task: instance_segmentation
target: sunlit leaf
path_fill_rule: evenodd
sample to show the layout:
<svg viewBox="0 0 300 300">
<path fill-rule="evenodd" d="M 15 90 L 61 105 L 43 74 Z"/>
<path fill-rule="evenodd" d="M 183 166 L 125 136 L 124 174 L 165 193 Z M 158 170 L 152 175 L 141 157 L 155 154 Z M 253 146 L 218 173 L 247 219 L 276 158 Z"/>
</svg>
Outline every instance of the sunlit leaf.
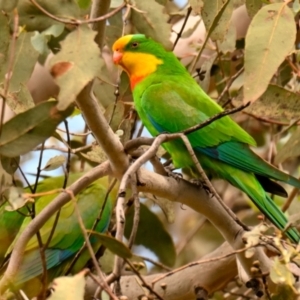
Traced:
<svg viewBox="0 0 300 300">
<path fill-rule="evenodd" d="M 289 286 L 293 286 L 294 282 L 295 284 L 295 279 L 293 275 L 289 269 L 287 264 L 278 257 L 275 257 L 273 263 L 272 267 L 270 271 L 270 277 L 273 282 L 277 284 L 284 284 Z"/>
<path fill-rule="evenodd" d="M 66 161 L 66 157 L 63 155 L 58 155 L 49 159 L 45 166 L 41 169 L 45 171 L 50 171 L 58 168 L 62 166 Z"/>
<path fill-rule="evenodd" d="M 249 27 L 246 38 L 245 53 L 245 64 L 244 99 L 244 104 L 250 101 L 254 102 L 265 92 L 272 77 L 286 56 L 289 55 L 294 48 L 294 44 L 296 36 L 296 30 L 293 12 L 287 5 L 287 3 L 274 3 L 263 7 L 254 17 Z"/>
<path fill-rule="evenodd" d="M 60 88 L 60 91 L 58 97 L 59 102 L 58 109 L 62 110 L 69 106 L 69 104 L 75 101 L 76 97 L 86 84 L 94 78 L 100 72 L 103 61 L 100 57 L 100 50 L 94 40 L 96 33 L 86 26 L 79 26 L 72 32 L 71 32 L 61 44 L 61 51 L 51 59 L 49 66 L 52 75 Z"/>
<path fill-rule="evenodd" d="M 84 298 L 85 286 L 86 282 L 85 280 L 85 276 L 88 272 L 87 268 L 79 273 L 73 276 L 69 276 L 59 277 L 54 280 L 51 286 L 53 290 L 52 294 L 50 295 L 49 300 L 64 300 L 68 299 L 77 300 L 83 300 Z"/>
<path fill-rule="evenodd" d="M 24 197 L 23 193 L 23 189 L 22 189 L 15 187 L 11 187 L 5 191 L 4 196 L 7 200 L 6 204 L 7 203 L 9 205 L 5 206 L 5 208 L 6 211 L 15 211 L 26 205 L 29 202 L 34 202 L 34 200 L 30 198 L 26 197 Z"/>
</svg>

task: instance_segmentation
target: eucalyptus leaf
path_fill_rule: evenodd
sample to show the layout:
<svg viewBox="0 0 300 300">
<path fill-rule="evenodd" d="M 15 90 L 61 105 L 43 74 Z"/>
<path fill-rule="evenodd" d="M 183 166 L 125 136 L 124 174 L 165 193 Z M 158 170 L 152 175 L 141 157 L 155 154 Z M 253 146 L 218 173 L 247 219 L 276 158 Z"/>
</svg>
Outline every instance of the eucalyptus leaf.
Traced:
<svg viewBox="0 0 300 300">
<path fill-rule="evenodd" d="M 140 208 L 140 220 L 135 241 L 135 244 L 144 246 L 154 252 L 160 260 L 163 263 L 169 266 L 173 266 L 175 262 L 176 258 L 176 253 L 174 245 L 171 237 L 164 227 L 162 223 L 159 219 L 148 207 L 141 203 Z M 125 237 L 129 238 L 130 234 L 133 224 L 134 208 L 132 206 L 131 208 L 126 216 Z"/>
<path fill-rule="evenodd" d="M 204 4 L 201 14 L 207 31 L 211 31 L 210 38 L 214 41 L 218 40 L 222 41 L 224 38 L 229 27 L 230 21 L 232 15 L 233 9 L 233 1 L 229 0 L 223 1 L 225 0 L 217 0 L 213 1 L 209 0 L 203 0 Z"/>
<path fill-rule="evenodd" d="M 294 15 L 292 11 L 288 6 L 286 2 L 282 3 L 276 3 L 264 6 L 259 11 L 254 17 L 250 25 L 246 36 L 245 55 L 244 92 L 244 103 L 256 101 L 266 90 L 271 79 L 284 59 L 294 50 L 294 44 L 296 37 L 296 29 L 294 19 Z"/>
<path fill-rule="evenodd" d="M 59 102 L 58 109 L 63 110 L 75 101 L 76 97 L 89 81 L 95 78 L 100 71 L 104 60 L 100 58 L 100 50 L 94 40 L 96 32 L 91 30 L 88 26 L 83 25 L 77 27 L 74 31 L 69 34 L 64 41 L 61 42 L 61 51 L 51 59 L 49 66 L 51 73 L 60 88 L 60 91 L 58 97 Z"/>
<path fill-rule="evenodd" d="M 290 121 L 294 119 L 300 118 L 300 103 L 299 94 L 287 90 L 282 87 L 275 85 L 269 85 L 264 93 L 260 96 L 258 100 L 245 109 L 244 111 L 259 117 L 268 118 L 275 120 L 282 121 Z M 236 107 L 242 104 L 244 99 L 243 90 L 239 90 L 237 97 L 233 101 L 233 103 Z"/>
<path fill-rule="evenodd" d="M 25 154 L 43 142 L 52 135 L 59 123 L 69 116 L 73 111 L 73 107 L 70 107 L 64 111 L 58 111 L 56 107 L 58 101 L 51 101 L 42 103 L 26 111 L 15 116 L 3 125 L 0 140 L 0 154 L 9 157 L 14 157 Z"/>
<path fill-rule="evenodd" d="M 171 26 L 168 22 L 168 15 L 164 13 L 164 7 L 156 2 L 147 0 L 135 0 L 135 8 L 137 9 L 132 9 L 131 14 L 131 19 L 132 23 L 140 33 L 142 33 L 163 44 L 166 49 L 171 49 L 171 44 L 169 40 L 170 38 Z"/>
<path fill-rule="evenodd" d="M 89 230 L 86 231 L 90 232 L 96 236 L 99 241 L 100 239 L 101 244 L 105 246 L 107 248 L 112 252 L 122 258 L 129 258 L 133 255 L 132 254 L 129 248 L 124 244 L 115 238 L 106 234 L 104 234 L 96 232 Z"/>
</svg>

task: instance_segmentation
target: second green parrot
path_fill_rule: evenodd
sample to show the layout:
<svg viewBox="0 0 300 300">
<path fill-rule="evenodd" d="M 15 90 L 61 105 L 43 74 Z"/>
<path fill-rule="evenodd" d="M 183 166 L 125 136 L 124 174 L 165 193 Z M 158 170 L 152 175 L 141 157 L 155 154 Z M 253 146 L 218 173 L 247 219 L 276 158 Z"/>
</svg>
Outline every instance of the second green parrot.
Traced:
<svg viewBox="0 0 300 300">
<path fill-rule="evenodd" d="M 141 34 L 121 36 L 113 45 L 113 57 L 114 63 L 119 65 L 125 70 L 129 77 L 134 100 L 135 107 L 142 121 L 151 134 L 155 136 L 163 132 L 175 133 L 192 127 L 223 111 L 223 109 L 207 95 L 190 75 L 173 53 L 165 50 L 162 45 Z M 226 116 L 195 132 L 188 134 L 188 138 L 200 163 L 208 175 L 224 179 L 247 194 L 264 215 L 282 231 L 285 227 L 288 221 L 285 215 L 276 205 L 267 193 L 269 192 L 283 196 L 287 196 L 285 190 L 278 184 L 271 179 L 278 180 L 300 188 L 300 181 L 294 177 L 284 173 L 261 158 L 252 151 L 249 146 L 256 146 L 253 138 L 228 116 Z M 182 141 L 178 139 L 163 144 L 164 148 L 169 152 L 176 168 L 188 168 L 197 173 L 191 157 Z M 299 231 L 291 227 L 286 233 L 291 240 L 298 243 L 300 239 Z"/>
<path fill-rule="evenodd" d="M 51 282 L 54 278 L 64 275 L 68 269 L 74 257 L 84 243 L 84 239 L 74 207 L 73 200 L 62 207 L 53 235 L 44 253 L 47 267 L 47 283 Z M 116 189 L 114 188 L 108 197 L 104 207 L 104 202 L 109 185 L 109 181 L 108 177 L 104 177 L 91 184 L 76 196 L 77 205 L 86 229 L 92 229 L 95 222 L 103 209 L 101 217 L 94 230 L 97 232 L 105 232 L 108 227 L 113 207 L 114 200 L 116 197 Z M 43 272 L 43 266 L 37 236 L 33 236 L 26 246 L 23 260 L 14 281 L 14 285 L 16 289 L 23 289 L 28 296 L 32 297 L 37 295 L 41 287 L 41 280 Z M 45 192 L 60 188 L 63 184 L 64 176 L 60 176 L 43 180 L 38 187 L 37 192 Z M 43 244 L 45 244 L 51 234 L 52 228 L 55 221 L 56 215 L 53 215 L 39 231 Z M 36 202 L 35 209 L 36 215 L 53 200 L 57 194 L 50 194 L 39 197 Z M 71 271 L 75 273 L 79 272 L 85 265 L 90 258 L 89 252 L 85 249 L 73 267 Z M 95 252 L 101 245 L 96 236 L 92 235 L 90 240 Z M 27 227 L 32 218 L 26 216 L 20 229 L 20 233 Z M 67 184 L 71 184 L 83 174 L 71 174 Z M 14 245 L 14 241 L 8 251 L 8 256 Z"/>
</svg>

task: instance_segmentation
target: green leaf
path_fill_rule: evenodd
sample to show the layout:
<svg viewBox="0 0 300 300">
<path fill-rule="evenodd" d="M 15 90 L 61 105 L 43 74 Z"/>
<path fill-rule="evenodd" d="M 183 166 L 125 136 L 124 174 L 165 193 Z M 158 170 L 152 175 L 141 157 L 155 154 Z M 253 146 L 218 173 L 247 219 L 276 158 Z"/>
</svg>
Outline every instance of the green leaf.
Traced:
<svg viewBox="0 0 300 300">
<path fill-rule="evenodd" d="M 217 53 L 213 53 L 210 57 L 205 60 L 201 67 L 201 71 L 205 71 L 204 78 L 204 79 L 199 82 L 202 89 L 206 92 L 208 92 L 209 87 L 211 79 L 211 69 L 218 55 Z"/>
<path fill-rule="evenodd" d="M 300 155 L 300 128 L 298 127 L 297 126 L 297 130 L 293 132 L 293 133 L 289 139 L 286 143 L 278 152 L 275 158 L 275 163 L 277 164 L 281 163 L 290 158 L 296 157 Z"/>
<path fill-rule="evenodd" d="M 203 9 L 201 13 L 206 29 L 213 32 L 210 34 L 210 38 L 214 41 L 218 40 L 222 41 L 224 38 L 227 31 L 229 27 L 231 17 L 233 9 L 233 1 L 229 0 L 226 1 L 222 0 L 217 0 L 213 1 L 209 0 L 203 0 L 204 4 Z"/>
<path fill-rule="evenodd" d="M 192 8 L 193 12 L 197 15 L 200 15 L 202 9 L 204 4 L 203 1 L 204 0 L 189 0 L 189 3 Z"/>
<path fill-rule="evenodd" d="M 297 14 L 300 10 L 300 5 L 299 0 L 294 0 L 293 5 L 292 7 L 295 14 Z"/>
<path fill-rule="evenodd" d="M 144 34 L 163 44 L 166 49 L 171 49 L 170 36 L 171 30 L 171 26 L 168 22 L 169 17 L 164 12 L 164 7 L 156 2 L 147 0 L 136 0 L 135 3 L 134 8 L 137 8 L 131 10 L 131 19 L 132 23 L 139 32 Z"/>
<path fill-rule="evenodd" d="M 244 104 L 250 101 L 254 102 L 262 95 L 267 88 L 272 77 L 286 56 L 289 55 L 294 48 L 294 44 L 296 36 L 296 29 L 293 12 L 287 5 L 287 3 L 276 3 L 274 4 L 266 5 L 255 15 L 249 27 L 246 38 L 245 55 Z"/>
<path fill-rule="evenodd" d="M 5 15 L 1 13 L 0 16 L 0 37 L 1 35 L 0 44 L 0 70 L 4 68 L 5 64 L 6 65 L 8 54 L 9 52 L 8 51 L 10 43 L 10 29 L 8 25 L 8 20 L 6 16 L 5 18 Z M 3 70 L 1 71 L 0 72 L 0 74 L 2 74 Z M 0 75 L 0 81 L 2 77 L 1 78 L 2 75 Z"/>
<path fill-rule="evenodd" d="M 63 32 L 65 28 L 63 24 L 55 24 L 50 27 L 44 31 L 40 33 L 40 32 L 35 31 L 34 36 L 31 37 L 31 42 L 34 48 L 41 54 L 48 54 L 50 50 L 49 51 L 48 43 L 51 37 L 56 37 L 60 36 Z"/>
<path fill-rule="evenodd" d="M 95 163 L 100 164 L 106 160 L 107 160 L 107 157 L 105 153 L 101 147 L 97 145 L 93 145 L 92 148 L 92 150 L 85 153 L 81 152 L 81 155 L 87 159 L 88 160 Z"/>
<path fill-rule="evenodd" d="M 115 132 L 118 128 L 123 119 L 125 110 L 124 102 L 119 101 L 115 103 L 111 103 L 107 108 L 104 114 L 105 117 L 113 131 Z"/>
<path fill-rule="evenodd" d="M 300 102 L 299 95 L 283 88 L 279 86 L 273 85 L 269 85 L 267 89 L 260 97 L 257 101 L 245 109 L 244 111 L 259 117 L 270 118 L 275 120 L 284 121 L 289 121 L 294 118 L 300 118 Z M 237 106 L 241 105 L 243 101 L 243 94 L 242 90 L 240 90 L 237 97 L 234 99 L 233 104 Z"/>
<path fill-rule="evenodd" d="M 254 17 L 256 13 L 260 10 L 263 4 L 261 0 L 246 0 L 246 6 L 249 17 L 252 18 Z"/>
<path fill-rule="evenodd" d="M 135 241 L 135 244 L 144 246 L 154 252 L 160 260 L 163 263 L 169 266 L 173 266 L 175 262 L 176 258 L 176 253 L 174 245 L 171 237 L 164 227 L 162 223 L 159 219 L 148 207 L 141 203 L 140 210 L 140 220 Z M 133 224 L 134 207 L 132 207 L 126 216 L 125 236 L 129 238 Z"/>
<path fill-rule="evenodd" d="M 10 157 L 15 157 L 26 153 L 43 142 L 52 135 L 59 123 L 71 114 L 73 110 L 73 106 L 64 111 L 58 111 L 56 101 L 42 103 L 24 112 L 17 115 L 13 118 L 3 125 L 0 141 L 0 154 Z"/>
<path fill-rule="evenodd" d="M 27 110 L 33 107 L 34 107 L 34 102 L 30 93 L 26 85 L 21 85 L 19 91 L 13 93 L 9 93 L 7 98 L 6 101 L 7 104 L 14 113 L 18 114 Z"/>
<path fill-rule="evenodd" d="M 61 51 L 51 59 L 49 66 L 52 74 L 60 88 L 58 99 L 59 100 L 58 109 L 62 110 L 69 106 L 69 104 L 75 101 L 76 97 L 89 81 L 95 78 L 100 71 L 103 61 L 100 57 L 100 50 L 94 40 L 96 33 L 88 27 L 84 25 L 78 27 L 66 37 L 66 38 L 61 44 Z"/>
<path fill-rule="evenodd" d="M 1 156 L 1 164 L 4 170 L 9 174 L 13 175 L 16 171 L 18 168 L 20 161 L 20 157 L 6 157 L 2 155 Z"/>
<path fill-rule="evenodd" d="M 5 210 L 8 211 L 15 211 L 21 208 L 27 204 L 29 202 L 34 202 L 34 200 L 30 198 L 26 197 L 24 197 L 23 193 L 23 189 L 19 188 L 13 186 L 6 190 L 5 189 L 4 196 L 7 200 L 7 202 L 8 206 L 5 206 Z"/>
<path fill-rule="evenodd" d="M 62 166 L 66 161 L 66 157 L 63 155 L 58 155 L 49 159 L 45 166 L 41 169 L 45 171 L 50 171 L 58 168 Z"/>
<path fill-rule="evenodd" d="M 6 12 L 10 12 L 11 11 L 17 6 L 18 2 L 18 0 L 0 0 L 0 10 L 2 10 Z"/>
<path fill-rule="evenodd" d="M 76 1 L 78 5 L 81 9 L 87 9 L 91 4 L 91 0 L 78 0 Z"/>
<path fill-rule="evenodd" d="M 115 238 L 106 234 L 104 234 L 89 230 L 86 230 L 89 232 L 95 235 L 100 241 L 102 245 L 103 245 L 119 257 L 128 259 L 132 257 L 132 254 L 129 248 L 124 244 Z"/>
<path fill-rule="evenodd" d="M 236 41 L 237 35 L 236 26 L 232 23 L 234 22 L 230 22 L 229 27 L 228 25 L 228 30 L 223 40 L 220 44 L 218 42 L 219 47 L 219 51 L 223 53 L 223 54 L 230 53 L 234 52 L 236 49 Z"/>
<path fill-rule="evenodd" d="M 32 46 L 31 41 L 32 33 L 22 31 L 19 35 L 16 41 L 14 53 L 14 61 L 10 80 L 9 85 L 9 92 L 17 92 L 20 90 L 21 86 L 26 84 L 29 79 L 31 75 L 38 57 L 38 53 Z M 0 69 L 0 83 L 4 82 L 7 76 L 9 60 L 8 57 L 12 50 L 13 45 L 11 42 L 8 50 L 7 48 L 7 53 L 4 53 L 5 57 L 6 57 L 5 62 Z M 8 41 L 10 40 L 8 37 Z"/>
</svg>

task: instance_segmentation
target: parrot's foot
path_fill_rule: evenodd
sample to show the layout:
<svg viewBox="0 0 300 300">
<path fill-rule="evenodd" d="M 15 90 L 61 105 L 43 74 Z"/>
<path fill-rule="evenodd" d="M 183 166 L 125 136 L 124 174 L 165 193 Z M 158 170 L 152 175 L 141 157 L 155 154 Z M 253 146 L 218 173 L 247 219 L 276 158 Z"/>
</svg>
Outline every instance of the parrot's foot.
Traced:
<svg viewBox="0 0 300 300">
<path fill-rule="evenodd" d="M 206 182 L 200 179 L 192 179 L 189 181 L 193 184 L 198 186 L 199 187 L 204 189 L 208 195 L 213 196 L 213 194 L 210 188 L 206 183 Z"/>
<path fill-rule="evenodd" d="M 184 176 L 180 173 L 173 172 L 174 169 L 170 166 L 166 166 L 168 167 L 165 167 L 165 171 L 166 171 L 168 177 L 171 177 L 178 181 L 182 179 L 183 177 Z"/>
</svg>

